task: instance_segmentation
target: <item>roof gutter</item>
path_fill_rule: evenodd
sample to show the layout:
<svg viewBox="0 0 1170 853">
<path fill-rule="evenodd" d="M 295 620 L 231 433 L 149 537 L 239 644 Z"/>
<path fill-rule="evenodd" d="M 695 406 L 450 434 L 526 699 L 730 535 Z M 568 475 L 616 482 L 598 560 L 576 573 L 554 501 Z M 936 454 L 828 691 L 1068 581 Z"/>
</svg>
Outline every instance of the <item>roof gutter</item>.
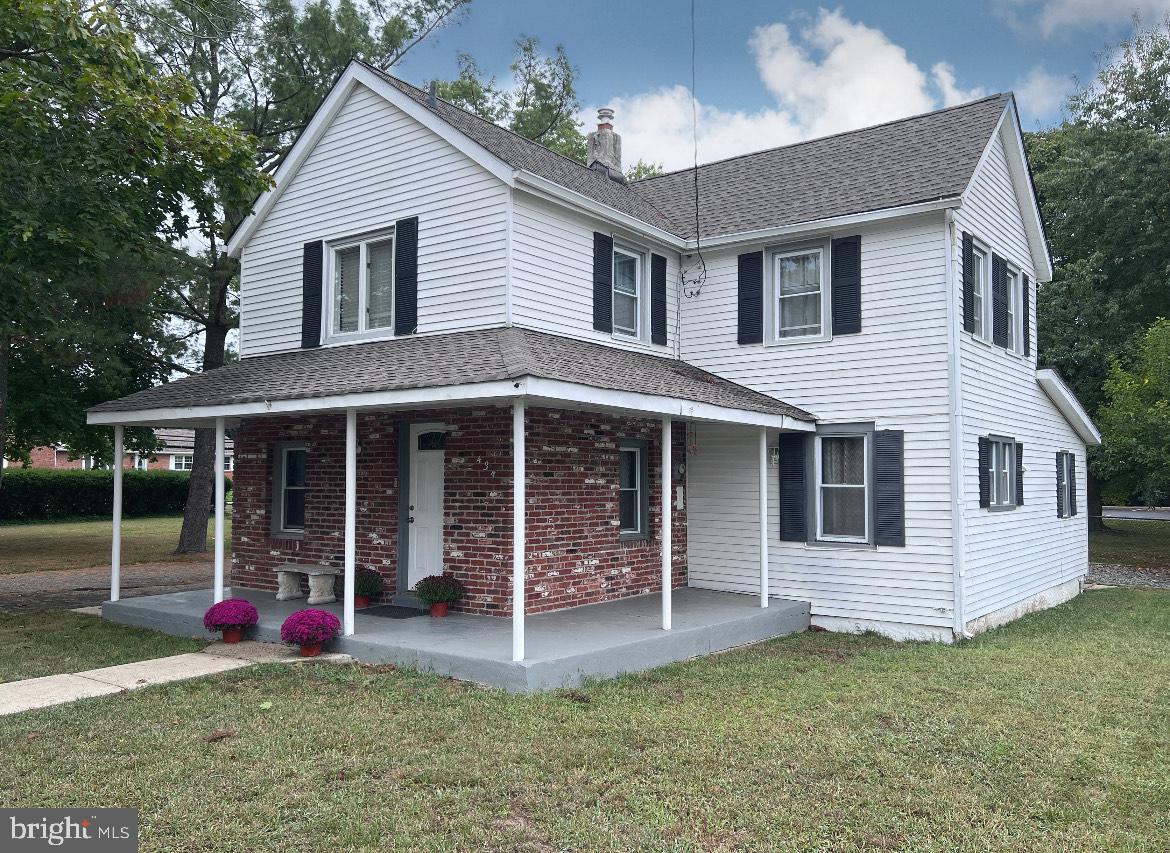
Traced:
<svg viewBox="0 0 1170 853">
<path fill-rule="evenodd" d="M 792 235 L 818 231 L 824 231 L 862 223 L 943 210 L 957 209 L 962 206 L 961 195 L 912 204 L 869 211 L 828 218 L 703 238 L 700 245 L 705 249 L 763 242 Z M 699 248 L 699 241 L 691 239 L 686 241 L 687 251 Z"/>
<path fill-rule="evenodd" d="M 598 215 L 631 231 L 681 251 L 687 248 L 688 242 L 677 235 L 647 223 L 639 219 L 540 176 L 525 170 L 518 170 L 513 173 L 513 180 L 523 188 L 553 202 L 577 211 Z"/>
</svg>

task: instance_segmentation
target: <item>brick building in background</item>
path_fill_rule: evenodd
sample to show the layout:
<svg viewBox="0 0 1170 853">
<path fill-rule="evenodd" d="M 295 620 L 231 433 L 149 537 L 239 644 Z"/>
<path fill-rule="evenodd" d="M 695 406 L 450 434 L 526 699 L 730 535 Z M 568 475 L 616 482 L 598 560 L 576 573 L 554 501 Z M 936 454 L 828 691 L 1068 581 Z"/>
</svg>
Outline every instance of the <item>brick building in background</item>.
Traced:
<svg viewBox="0 0 1170 853">
<path fill-rule="evenodd" d="M 191 470 L 193 458 L 194 430 L 173 428 L 155 430 L 155 436 L 164 446 L 154 454 L 127 453 L 122 467 L 142 470 L 168 470 L 187 471 Z M 64 445 L 55 447 L 38 447 L 31 450 L 29 468 L 88 469 L 103 466 L 92 457 L 75 455 Z M 225 439 L 225 466 L 229 479 L 234 469 L 234 447 L 231 439 Z M 18 461 L 4 459 L 4 467 L 22 467 Z"/>
</svg>

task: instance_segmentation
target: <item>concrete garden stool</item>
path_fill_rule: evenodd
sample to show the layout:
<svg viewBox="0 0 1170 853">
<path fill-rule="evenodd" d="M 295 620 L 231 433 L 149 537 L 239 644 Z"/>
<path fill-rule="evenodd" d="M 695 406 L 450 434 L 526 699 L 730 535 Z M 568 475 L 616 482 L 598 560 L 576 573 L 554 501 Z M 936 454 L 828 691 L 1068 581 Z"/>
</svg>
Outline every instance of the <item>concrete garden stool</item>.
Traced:
<svg viewBox="0 0 1170 853">
<path fill-rule="evenodd" d="M 278 601 L 299 599 L 304 595 L 301 591 L 300 574 L 308 577 L 309 589 L 308 604 L 312 605 L 330 603 L 336 601 L 334 593 L 334 582 L 338 572 L 334 568 L 325 566 L 308 566 L 292 564 L 284 564 L 277 569 L 278 581 L 278 591 L 276 597 Z"/>
</svg>

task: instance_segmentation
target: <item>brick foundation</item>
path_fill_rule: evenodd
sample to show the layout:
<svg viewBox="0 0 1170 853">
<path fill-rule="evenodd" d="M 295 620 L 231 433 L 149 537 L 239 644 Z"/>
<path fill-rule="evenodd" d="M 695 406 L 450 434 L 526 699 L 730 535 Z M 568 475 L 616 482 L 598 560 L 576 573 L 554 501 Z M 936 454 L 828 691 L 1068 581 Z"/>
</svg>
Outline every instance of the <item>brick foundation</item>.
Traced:
<svg viewBox="0 0 1170 853">
<path fill-rule="evenodd" d="M 658 591 L 661 571 L 660 421 L 586 413 L 530 408 L 526 417 L 527 477 L 526 611 L 541 612 Z M 468 586 L 468 597 L 454 609 L 492 615 L 510 616 L 512 555 L 511 410 L 503 406 L 358 415 L 357 566 L 374 568 L 385 576 L 387 597 L 396 591 L 399 501 L 398 432 L 412 422 L 442 422 L 448 431 L 444 477 L 444 565 Z M 234 586 L 276 590 L 275 567 L 285 563 L 342 565 L 344 509 L 344 415 L 246 420 L 236 432 L 232 545 Z M 306 529 L 301 539 L 276 538 L 271 535 L 271 474 L 273 446 L 283 441 L 303 441 L 308 445 L 306 480 Z M 643 439 L 648 445 L 650 532 L 648 540 L 619 541 L 617 514 L 618 444 L 621 439 Z M 677 508 L 678 490 L 685 482 L 676 475 L 672 538 L 675 584 L 686 585 L 686 512 Z M 672 454 L 676 465 L 685 462 L 685 425 L 676 422 Z"/>
</svg>

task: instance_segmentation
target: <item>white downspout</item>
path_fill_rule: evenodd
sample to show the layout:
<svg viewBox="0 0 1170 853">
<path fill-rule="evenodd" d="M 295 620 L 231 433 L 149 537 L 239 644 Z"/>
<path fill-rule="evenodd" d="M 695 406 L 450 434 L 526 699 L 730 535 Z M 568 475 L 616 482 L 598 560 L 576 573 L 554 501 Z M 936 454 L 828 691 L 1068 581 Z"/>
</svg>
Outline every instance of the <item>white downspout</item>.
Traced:
<svg viewBox="0 0 1170 853">
<path fill-rule="evenodd" d="M 961 341 L 960 326 L 962 319 L 957 307 L 955 279 L 954 226 L 953 210 L 947 208 L 944 212 L 944 232 L 946 267 L 945 279 L 948 332 L 948 406 L 952 524 L 953 614 L 953 632 L 956 638 L 970 636 L 966 631 L 964 591 L 965 575 L 965 520 L 963 440 L 964 434 L 961 371 Z"/>
</svg>

